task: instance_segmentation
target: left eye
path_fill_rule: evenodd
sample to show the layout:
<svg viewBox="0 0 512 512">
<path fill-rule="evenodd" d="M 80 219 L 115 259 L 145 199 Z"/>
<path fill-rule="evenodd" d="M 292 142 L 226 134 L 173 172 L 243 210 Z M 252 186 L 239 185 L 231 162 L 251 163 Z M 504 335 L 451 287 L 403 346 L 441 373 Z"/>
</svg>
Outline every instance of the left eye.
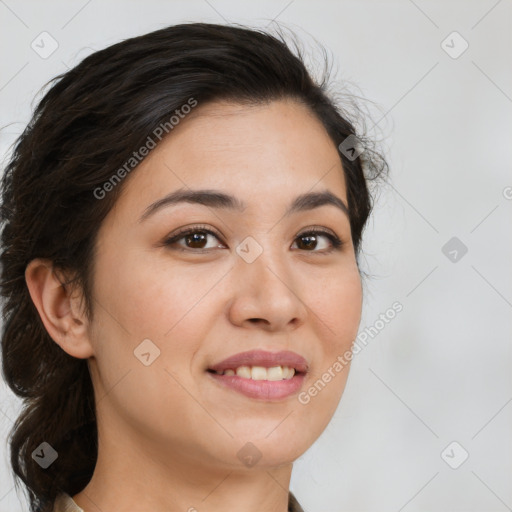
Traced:
<svg viewBox="0 0 512 512">
<path fill-rule="evenodd" d="M 303 246 L 311 248 L 312 244 L 316 250 L 317 249 L 318 243 L 318 239 L 321 238 L 328 239 L 330 242 L 330 246 L 331 247 L 327 246 L 327 251 L 307 251 L 310 252 L 330 252 L 334 249 L 339 249 L 342 244 L 341 240 L 336 236 L 324 231 L 313 230 L 313 231 L 305 232 L 298 236 L 296 240 L 305 240 Z"/>
</svg>

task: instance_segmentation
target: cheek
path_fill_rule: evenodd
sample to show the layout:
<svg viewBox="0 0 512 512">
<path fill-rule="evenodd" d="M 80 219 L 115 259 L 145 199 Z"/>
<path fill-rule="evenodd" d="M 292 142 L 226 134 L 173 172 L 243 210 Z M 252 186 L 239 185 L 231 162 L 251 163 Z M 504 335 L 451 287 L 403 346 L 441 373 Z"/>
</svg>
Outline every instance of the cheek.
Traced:
<svg viewBox="0 0 512 512">
<path fill-rule="evenodd" d="M 338 320 L 336 327 L 343 342 L 351 344 L 357 334 L 361 318 L 362 306 L 362 287 L 359 273 L 356 268 L 354 271 L 348 273 L 342 281 L 341 286 L 337 293 L 338 297 L 338 305 L 337 310 L 333 312 Z"/>
<path fill-rule="evenodd" d="M 190 368 L 199 349 L 201 340 L 205 338 L 210 327 L 207 321 L 201 322 L 212 309 L 212 303 L 202 297 L 219 281 L 222 273 L 209 271 L 199 272 L 197 267 L 173 272 L 169 262 L 162 263 L 154 261 L 150 264 L 142 258 L 127 257 L 122 260 L 117 259 L 103 259 L 97 269 L 95 290 L 97 315 L 94 324 L 95 359 L 94 364 L 95 381 L 100 385 L 99 396 L 106 400 L 99 400 L 103 415 L 114 423 L 116 415 L 140 429 L 149 429 L 155 438 L 169 430 L 169 422 L 172 415 L 184 414 L 189 429 L 193 421 L 200 425 L 195 404 L 181 386 L 191 389 Z"/>
<path fill-rule="evenodd" d="M 352 344 L 357 335 L 361 318 L 362 300 L 362 290 L 360 276 L 356 266 L 340 272 L 327 281 L 323 283 L 322 292 L 317 296 L 314 311 L 317 321 L 317 338 L 322 341 L 315 355 L 316 365 L 312 367 L 310 377 L 302 395 L 299 399 L 300 407 L 309 412 L 304 415 L 304 421 L 307 427 L 319 433 L 323 430 L 334 413 L 339 403 L 347 382 L 351 358 L 345 355 L 350 352 Z"/>
<path fill-rule="evenodd" d="M 179 382 L 189 388 L 194 385 L 193 376 L 199 353 L 217 315 L 215 309 L 218 304 L 217 292 L 226 282 L 222 279 L 228 269 L 203 265 L 178 265 L 165 258 L 154 258 L 150 261 L 148 254 L 127 252 L 125 259 L 116 261 L 104 259 L 98 270 L 98 286 L 96 292 L 103 307 L 98 307 L 98 317 L 96 321 L 95 345 L 102 385 L 108 390 L 130 370 L 119 393 L 130 398 L 126 405 L 130 411 L 134 403 L 135 409 L 148 407 L 147 414 L 152 415 L 151 410 L 162 410 L 155 393 L 154 399 L 148 393 L 147 400 L 139 394 L 144 390 L 168 390 L 161 394 L 162 405 L 169 410 L 178 410 L 189 403 L 180 404 L 179 397 L 183 395 Z M 135 382 L 133 390 L 127 381 Z M 144 357 L 148 363 L 153 360 L 148 366 L 144 366 Z"/>
<path fill-rule="evenodd" d="M 204 265 L 179 265 L 164 256 L 154 257 L 142 250 L 124 251 L 122 260 L 114 255 L 102 259 L 95 278 L 97 283 L 96 292 L 99 301 L 110 314 L 125 334 L 129 333 L 133 342 L 147 338 L 153 338 L 165 341 L 186 324 L 187 317 L 196 315 L 206 293 L 220 281 L 225 270 Z"/>
<path fill-rule="evenodd" d="M 314 311 L 319 320 L 319 327 L 322 331 L 318 336 L 325 341 L 324 347 L 325 355 L 332 357 L 336 353 L 349 347 L 356 336 L 361 318 L 362 302 L 362 289 L 360 275 L 355 265 L 340 270 L 323 281 L 319 287 L 315 300 Z"/>
</svg>

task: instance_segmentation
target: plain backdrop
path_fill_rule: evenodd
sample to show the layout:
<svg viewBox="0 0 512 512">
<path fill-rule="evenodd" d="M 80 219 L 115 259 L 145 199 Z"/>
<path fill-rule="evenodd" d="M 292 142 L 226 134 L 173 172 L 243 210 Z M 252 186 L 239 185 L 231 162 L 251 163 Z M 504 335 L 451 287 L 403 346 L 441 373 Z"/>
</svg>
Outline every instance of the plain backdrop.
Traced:
<svg viewBox="0 0 512 512">
<path fill-rule="evenodd" d="M 512 187 L 512 4 L 509 0 L 415 1 L 326 1 L 282 0 L 250 2 L 229 0 L 160 1 L 54 1 L 0 0 L 0 152 L 4 156 L 29 119 L 34 99 L 45 82 L 74 65 L 90 53 L 126 38 L 179 22 L 199 21 L 243 24 L 272 29 L 276 22 L 294 31 L 313 55 L 311 66 L 319 55 L 316 41 L 326 47 L 333 63 L 333 87 L 365 97 L 368 133 L 378 137 L 391 167 L 389 182 L 379 188 L 375 210 L 364 236 L 362 267 L 370 275 L 364 283 L 365 297 L 360 331 L 372 332 L 367 345 L 354 357 L 348 383 L 336 413 L 321 437 L 294 465 L 291 488 L 307 512 L 512 511 L 512 346 Z M 24 496 L 16 494 L 8 463 L 7 434 L 19 410 L 19 401 L 0 380 L 0 512 L 28 511 Z M 41 55 L 32 48 L 45 31 L 57 47 L 50 56 Z M 376 321 L 398 300 L 403 310 L 383 327 Z"/>
</svg>

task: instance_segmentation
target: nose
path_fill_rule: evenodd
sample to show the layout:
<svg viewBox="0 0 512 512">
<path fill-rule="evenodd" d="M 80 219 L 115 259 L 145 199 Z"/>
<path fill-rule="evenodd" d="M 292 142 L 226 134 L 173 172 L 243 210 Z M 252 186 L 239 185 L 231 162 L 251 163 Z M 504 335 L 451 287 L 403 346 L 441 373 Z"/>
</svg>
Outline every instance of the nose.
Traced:
<svg viewBox="0 0 512 512">
<path fill-rule="evenodd" d="M 257 259 L 250 263 L 238 257 L 232 270 L 233 288 L 233 297 L 229 309 L 230 321 L 237 326 L 261 328 L 267 331 L 292 331 L 304 323 L 307 313 L 307 308 L 297 288 L 297 282 L 285 256 L 272 255 L 271 251 L 265 250 Z"/>
</svg>

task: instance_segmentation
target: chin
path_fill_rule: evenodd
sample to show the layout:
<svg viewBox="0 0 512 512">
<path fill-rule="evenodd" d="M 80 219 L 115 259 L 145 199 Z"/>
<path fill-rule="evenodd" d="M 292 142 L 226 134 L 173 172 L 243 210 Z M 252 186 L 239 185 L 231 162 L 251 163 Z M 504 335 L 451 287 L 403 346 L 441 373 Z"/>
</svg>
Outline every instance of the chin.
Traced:
<svg viewBox="0 0 512 512">
<path fill-rule="evenodd" d="M 283 436 L 275 435 L 275 432 L 266 437 L 252 438 L 244 436 L 242 441 L 234 441 L 236 458 L 235 463 L 238 467 L 243 466 L 251 468 L 256 466 L 260 468 L 272 468 L 289 465 L 297 459 L 310 447 L 313 441 L 310 440 L 298 439 L 288 433 Z"/>
</svg>

